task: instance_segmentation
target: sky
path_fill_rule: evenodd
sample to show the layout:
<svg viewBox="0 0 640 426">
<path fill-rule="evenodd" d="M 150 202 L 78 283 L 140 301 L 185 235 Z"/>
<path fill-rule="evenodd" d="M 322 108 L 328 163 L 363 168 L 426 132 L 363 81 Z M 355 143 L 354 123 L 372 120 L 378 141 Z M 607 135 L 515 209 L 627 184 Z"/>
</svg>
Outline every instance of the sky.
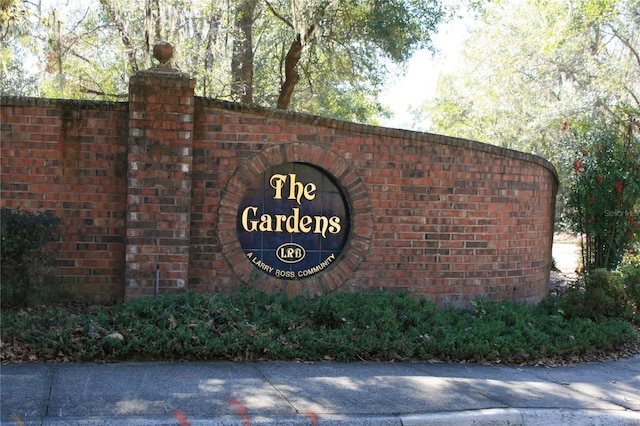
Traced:
<svg viewBox="0 0 640 426">
<path fill-rule="evenodd" d="M 468 32 L 468 28 L 471 24 L 471 18 L 457 18 L 452 21 L 441 26 L 439 32 L 435 34 L 433 40 L 436 53 L 432 54 L 428 49 L 417 51 L 409 61 L 406 73 L 389 82 L 380 97 L 381 102 L 391 108 L 394 117 L 380 123 L 386 127 L 416 130 L 426 130 L 429 122 L 414 123 L 408 108 L 419 106 L 426 100 L 434 97 L 436 85 L 440 75 L 454 73 L 460 61 L 462 46 Z"/>
</svg>

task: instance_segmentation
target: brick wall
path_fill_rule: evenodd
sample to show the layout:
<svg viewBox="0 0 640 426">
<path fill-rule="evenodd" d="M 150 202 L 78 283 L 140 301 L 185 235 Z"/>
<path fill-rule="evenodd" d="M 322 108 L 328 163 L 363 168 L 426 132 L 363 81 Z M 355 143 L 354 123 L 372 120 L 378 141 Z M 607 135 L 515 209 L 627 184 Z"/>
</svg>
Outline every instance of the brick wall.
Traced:
<svg viewBox="0 0 640 426">
<path fill-rule="evenodd" d="M 368 126 L 275 110 L 255 108 L 193 96 L 193 79 L 166 71 L 132 76 L 129 103 L 118 104 L 27 99 L 2 99 L 2 206 L 51 210 L 63 219 L 59 262 L 49 280 L 63 291 L 78 298 L 106 301 L 154 294 L 156 267 L 160 273 L 160 292 L 189 288 L 214 293 L 232 294 L 244 282 L 266 290 L 293 294 L 377 289 L 409 290 L 443 304 L 462 306 L 477 296 L 537 303 L 548 291 L 554 209 L 557 181 L 554 168 L 542 158 L 489 145 L 436 135 Z M 352 236 L 341 258 L 326 271 L 301 281 L 283 281 L 259 272 L 244 255 L 236 236 L 237 207 L 247 184 L 270 167 L 286 162 L 302 162 L 316 165 L 335 178 L 348 196 L 352 215 Z"/>
<path fill-rule="evenodd" d="M 380 289 L 412 291 L 444 304 L 463 305 L 477 297 L 537 302 L 548 293 L 554 211 L 557 182 L 554 167 L 539 157 L 476 142 L 429 134 L 367 126 L 283 112 L 242 107 L 212 100 L 199 99 L 196 108 L 192 235 L 199 235 L 192 248 L 190 283 L 203 291 L 233 291 L 240 276 L 246 282 L 269 291 L 278 290 L 293 294 L 302 292 L 323 293 L 341 286 L 348 290 Z M 337 178 L 347 190 L 354 208 L 354 237 L 339 266 L 320 276 L 298 282 L 286 282 L 258 273 L 244 256 L 235 238 L 235 224 L 238 201 L 248 182 L 271 166 L 288 160 L 316 164 Z"/>
<path fill-rule="evenodd" d="M 52 246 L 58 251 L 58 262 L 46 280 L 65 298 L 88 298 L 96 301 L 107 302 L 123 299 L 124 246 L 123 241 L 126 204 L 126 166 L 128 107 L 126 103 L 114 103 L 23 98 L 19 99 L 2 99 L 1 128 L 1 189 L 0 198 L 2 207 L 19 208 L 25 210 L 50 210 L 62 219 L 59 241 Z"/>
</svg>

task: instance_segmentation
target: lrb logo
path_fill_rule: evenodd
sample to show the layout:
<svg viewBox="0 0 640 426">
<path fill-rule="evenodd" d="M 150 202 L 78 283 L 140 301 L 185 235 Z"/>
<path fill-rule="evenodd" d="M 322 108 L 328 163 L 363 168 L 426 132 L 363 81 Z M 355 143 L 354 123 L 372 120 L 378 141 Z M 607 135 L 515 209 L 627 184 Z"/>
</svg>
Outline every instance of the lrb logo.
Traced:
<svg viewBox="0 0 640 426">
<path fill-rule="evenodd" d="M 306 254 L 305 248 L 295 243 L 285 243 L 276 249 L 276 255 L 278 259 L 285 263 L 291 263 L 289 264 L 297 263 L 303 260 Z"/>
</svg>

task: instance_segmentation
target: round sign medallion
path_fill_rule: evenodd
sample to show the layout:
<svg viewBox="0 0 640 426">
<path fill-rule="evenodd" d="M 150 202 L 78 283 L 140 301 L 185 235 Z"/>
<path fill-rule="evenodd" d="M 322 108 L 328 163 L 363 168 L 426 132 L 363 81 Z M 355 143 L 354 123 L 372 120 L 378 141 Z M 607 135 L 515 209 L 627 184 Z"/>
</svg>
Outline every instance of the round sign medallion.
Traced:
<svg viewBox="0 0 640 426">
<path fill-rule="evenodd" d="M 320 169 L 305 163 L 285 163 L 273 167 L 257 177 L 247 188 L 238 209 L 237 230 L 240 244 L 246 255 L 256 268 L 269 275 L 286 280 L 298 280 L 310 277 L 329 269 L 338 259 L 348 240 L 351 226 L 349 206 L 345 195 L 333 178 Z"/>
</svg>

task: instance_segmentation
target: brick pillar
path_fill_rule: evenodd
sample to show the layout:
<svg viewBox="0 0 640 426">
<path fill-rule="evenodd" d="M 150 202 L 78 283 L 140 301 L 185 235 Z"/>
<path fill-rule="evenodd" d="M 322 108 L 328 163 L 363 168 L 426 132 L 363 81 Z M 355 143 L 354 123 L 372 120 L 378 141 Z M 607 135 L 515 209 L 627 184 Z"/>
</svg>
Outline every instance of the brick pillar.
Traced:
<svg viewBox="0 0 640 426">
<path fill-rule="evenodd" d="M 127 241 L 125 265 L 126 289 L 126 299 L 155 294 L 156 286 L 156 268 L 159 276 L 159 293 L 187 287 L 189 256 L 192 150 L 194 111 L 194 93 L 195 81 L 187 75 L 169 67 L 167 63 L 171 56 L 162 50 L 173 49 L 167 44 L 157 44 L 153 54 L 161 62 L 160 66 L 136 74 L 130 78 L 129 101 L 129 119 L 126 236 Z"/>
</svg>

